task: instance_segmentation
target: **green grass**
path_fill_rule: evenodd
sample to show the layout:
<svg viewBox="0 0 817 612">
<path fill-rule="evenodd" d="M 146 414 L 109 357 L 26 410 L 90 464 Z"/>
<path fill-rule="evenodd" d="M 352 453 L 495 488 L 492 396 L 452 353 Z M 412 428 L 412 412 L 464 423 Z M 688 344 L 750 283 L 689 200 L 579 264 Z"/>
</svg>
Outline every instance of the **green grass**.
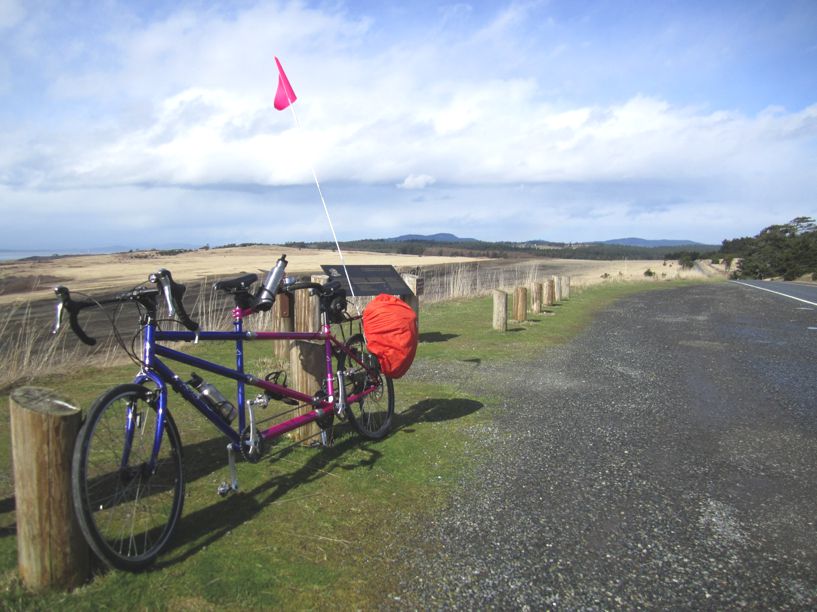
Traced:
<svg viewBox="0 0 817 612">
<path fill-rule="evenodd" d="M 214 493 L 218 484 L 227 478 L 225 441 L 187 405 L 173 400 L 171 406 L 184 443 L 187 490 L 184 514 L 170 548 L 150 571 L 140 574 L 96 570 L 93 581 L 71 593 L 28 594 L 17 580 L 15 524 L 8 427 L 8 395 L 0 396 L 0 459 L 9 467 L 0 476 L 0 607 L 7 609 L 49 609 L 60 605 L 73 609 L 124 608 L 213 609 L 224 606 L 245 606 L 281 609 L 378 607 L 395 583 L 383 545 L 422 527 L 425 517 L 442 508 L 456 483 L 472 471 L 472 458 L 464 451 L 470 429 L 490 419 L 499 402 L 494 398 L 468 396 L 467 390 L 404 379 L 396 382 L 397 414 L 394 432 L 382 442 L 367 442 L 345 427 L 336 428 L 334 447 L 324 450 L 278 443 L 258 464 L 238 463 L 241 492 L 222 500 Z M 464 300 L 429 306 L 421 311 L 421 342 L 418 360 L 464 360 L 486 362 L 529 358 L 532 352 L 569 339 L 581 330 L 596 311 L 627 293 L 679 285 L 649 283 L 635 285 L 611 284 L 573 294 L 569 301 L 553 308 L 554 316 L 535 315 L 525 324 L 512 324 L 507 334 L 491 330 L 491 299 Z M 87 371 L 80 375 L 43 378 L 37 384 L 56 389 L 85 408 L 108 387 L 132 379 L 133 365 Z M 248 368 L 261 375 L 276 366 L 264 342 L 247 344 Z M 209 344 L 195 348 L 202 356 L 230 361 L 231 348 Z M 233 390 L 211 377 L 226 395 Z"/>
<path fill-rule="evenodd" d="M 492 330 L 492 297 L 444 302 L 425 307 L 421 313 L 421 357 L 429 359 L 454 360 L 479 359 L 483 362 L 524 359 L 534 351 L 568 341 L 586 326 L 595 313 L 619 298 L 637 292 L 668 289 L 695 283 L 684 281 L 675 282 L 611 283 L 599 285 L 579 291 L 573 290 L 569 300 L 546 309 L 544 314 L 529 314 L 526 322 L 509 321 L 507 333 Z"/>
</svg>

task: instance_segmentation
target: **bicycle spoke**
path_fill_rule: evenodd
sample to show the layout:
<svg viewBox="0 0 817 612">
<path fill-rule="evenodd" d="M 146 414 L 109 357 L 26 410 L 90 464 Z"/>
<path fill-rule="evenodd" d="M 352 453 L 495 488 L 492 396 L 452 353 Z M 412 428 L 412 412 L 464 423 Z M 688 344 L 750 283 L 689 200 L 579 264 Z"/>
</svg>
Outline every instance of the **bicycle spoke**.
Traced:
<svg viewBox="0 0 817 612">
<path fill-rule="evenodd" d="M 388 433 L 394 409 L 393 386 L 391 380 L 372 369 L 368 369 L 357 363 L 357 359 L 364 363 L 370 363 L 374 360 L 366 351 L 365 341 L 362 335 L 355 335 L 345 345 L 350 354 L 343 353 L 339 359 L 338 368 L 343 371 L 348 359 L 353 366 L 345 379 L 347 398 L 357 398 L 348 401 L 347 414 L 353 427 L 363 436 L 372 439 L 380 439 Z M 353 360 L 349 355 L 355 356 Z"/>
<path fill-rule="evenodd" d="M 167 542 L 180 515 L 183 501 L 183 484 L 178 434 L 171 419 L 166 417 L 160 454 L 154 471 L 148 469 L 154 446 L 154 433 L 157 425 L 156 410 L 145 388 L 134 385 L 124 385 L 112 390 L 94 404 L 81 434 L 81 443 L 75 452 L 74 483 L 81 528 L 94 551 L 112 566 L 127 569 L 139 569 L 152 562 Z M 126 425 L 128 412 L 140 415 L 129 445 L 127 464 L 123 465 L 123 454 L 126 450 Z"/>
</svg>

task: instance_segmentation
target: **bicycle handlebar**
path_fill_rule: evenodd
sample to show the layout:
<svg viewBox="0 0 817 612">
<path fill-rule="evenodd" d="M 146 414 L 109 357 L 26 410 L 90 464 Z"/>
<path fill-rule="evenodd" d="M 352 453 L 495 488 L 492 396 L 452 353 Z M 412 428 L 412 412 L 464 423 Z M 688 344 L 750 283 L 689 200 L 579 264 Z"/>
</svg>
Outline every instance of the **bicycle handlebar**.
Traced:
<svg viewBox="0 0 817 612">
<path fill-rule="evenodd" d="M 186 286 L 175 282 L 169 270 L 162 268 L 156 273 L 151 274 L 149 278 L 150 281 L 160 286 L 168 307 L 168 312 L 170 317 L 178 316 L 180 322 L 190 331 L 197 331 L 199 327 L 198 323 L 192 320 L 186 311 L 183 304 L 183 297 L 186 291 Z"/>
<path fill-rule="evenodd" d="M 87 334 L 80 324 L 77 316 L 81 310 L 94 306 L 101 306 L 105 304 L 121 303 L 137 301 L 149 308 L 155 309 L 155 300 L 161 292 L 167 302 L 169 315 L 178 317 L 179 321 L 190 331 L 195 331 L 199 329 L 198 323 L 192 320 L 184 308 L 182 300 L 186 290 L 185 286 L 174 281 L 170 272 L 165 269 L 160 269 L 157 273 L 151 274 L 149 280 L 156 284 L 159 288 L 141 288 L 119 294 L 113 297 L 99 300 L 72 300 L 68 287 L 59 286 L 54 289 L 58 299 L 55 324 L 52 328 L 52 334 L 56 334 L 62 326 L 65 312 L 69 314 L 69 324 L 71 329 L 80 340 L 90 346 L 96 345 L 96 339 Z"/>
<path fill-rule="evenodd" d="M 283 291 L 291 293 L 298 290 L 307 289 L 314 290 L 317 294 L 326 296 L 331 294 L 341 286 L 339 281 L 331 281 L 325 284 L 306 281 L 299 281 L 288 285 L 283 288 Z"/>
<path fill-rule="evenodd" d="M 72 300 L 68 287 L 59 286 L 54 289 L 58 299 L 55 324 L 52 329 L 52 334 L 56 334 L 61 327 L 65 311 L 69 316 L 69 325 L 77 337 L 84 343 L 91 346 L 96 345 L 96 339 L 88 335 L 81 326 L 78 319 L 79 312 L 86 308 L 106 304 L 139 301 L 147 306 L 146 299 L 151 305 L 155 305 L 155 299 L 160 292 L 166 301 L 169 315 L 177 318 L 189 331 L 197 331 L 200 325 L 191 319 L 182 302 L 187 286 L 175 282 L 167 269 L 163 268 L 149 276 L 149 281 L 157 285 L 156 289 L 139 289 L 123 293 L 111 298 L 100 300 Z M 340 286 L 339 281 L 331 281 L 323 285 L 314 282 L 302 281 L 279 287 L 278 291 L 290 293 L 298 290 L 309 289 L 321 296 L 331 296 Z M 286 263 L 282 255 L 283 267 Z"/>
<path fill-rule="evenodd" d="M 301 281 L 293 283 L 286 286 L 283 290 L 288 293 L 291 293 L 298 290 L 309 289 L 317 291 L 320 291 L 322 287 L 319 283 L 317 283 L 306 281 Z"/>
<path fill-rule="evenodd" d="M 86 300 L 78 301 L 72 300 L 68 288 L 63 286 L 58 286 L 54 290 L 59 300 L 57 307 L 55 324 L 52 329 L 52 334 L 56 334 L 60 329 L 65 311 L 69 312 L 69 323 L 72 330 L 83 343 L 92 346 L 96 344 L 96 339 L 87 335 L 81 327 L 78 320 L 78 314 L 80 310 L 88 307 L 95 306 L 94 302 Z"/>
</svg>

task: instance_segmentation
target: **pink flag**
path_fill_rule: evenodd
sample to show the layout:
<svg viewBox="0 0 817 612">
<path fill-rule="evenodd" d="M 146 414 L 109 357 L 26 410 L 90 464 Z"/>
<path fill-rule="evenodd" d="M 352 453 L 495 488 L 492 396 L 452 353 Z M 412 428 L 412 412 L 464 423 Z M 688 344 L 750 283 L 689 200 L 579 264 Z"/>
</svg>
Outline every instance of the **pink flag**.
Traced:
<svg viewBox="0 0 817 612">
<path fill-rule="evenodd" d="M 282 67 L 280 62 L 277 57 L 274 57 L 279 73 L 279 79 L 276 93 L 274 101 L 274 107 L 278 110 L 284 110 L 297 99 L 297 98 Z"/>
</svg>

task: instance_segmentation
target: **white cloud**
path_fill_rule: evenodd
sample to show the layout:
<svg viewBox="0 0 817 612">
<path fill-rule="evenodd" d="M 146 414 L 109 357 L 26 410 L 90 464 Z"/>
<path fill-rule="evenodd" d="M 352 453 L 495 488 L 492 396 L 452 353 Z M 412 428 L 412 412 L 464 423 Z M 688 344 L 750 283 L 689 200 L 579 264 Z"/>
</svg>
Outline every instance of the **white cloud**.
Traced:
<svg viewBox="0 0 817 612">
<path fill-rule="evenodd" d="M 62 118 L 44 123 L 27 117 L 0 125 L 0 184 L 14 185 L 1 207 L 62 190 L 83 195 L 87 202 L 106 201 L 113 189 L 129 202 L 160 194 L 167 208 L 181 200 L 167 195 L 185 191 L 185 204 L 246 188 L 311 186 L 313 166 L 323 182 L 358 185 L 363 194 L 387 185 L 392 193 L 376 192 L 381 207 L 421 193 L 425 197 L 449 195 L 446 207 L 432 201 L 413 207 L 444 224 L 463 219 L 490 232 L 511 225 L 531 207 L 570 228 L 576 216 L 594 217 L 612 228 L 621 219 L 642 224 L 675 223 L 680 211 L 722 207 L 715 222 L 767 213 L 771 205 L 809 215 L 815 207 L 802 195 L 817 192 L 815 143 L 817 139 L 817 103 L 792 112 L 777 108 L 751 113 L 685 104 L 635 88 L 616 100 L 574 99 L 561 95 L 552 75 L 519 50 L 539 44 L 519 31 L 534 21 L 535 4 L 514 4 L 463 34 L 459 21 L 479 22 L 478 10 L 458 6 L 435 34 L 393 39 L 383 34 L 377 17 L 354 15 L 350 10 L 314 8 L 301 3 L 260 2 L 237 9 L 177 10 L 149 24 L 126 15 L 105 38 L 106 62 L 90 56 L 102 53 L 78 44 L 76 53 L 89 55 L 61 66 L 43 105 Z M 289 112 L 278 113 L 271 108 L 277 80 L 272 55 L 280 56 L 299 99 L 295 106 L 302 128 L 296 128 Z M 536 61 L 558 48 L 563 50 L 545 68 L 570 60 L 570 45 L 556 39 L 544 45 Z M 526 189 L 523 195 L 508 195 L 519 185 L 574 185 L 573 191 Z M 543 239 L 555 225 L 518 222 L 515 232 L 541 231 Z M 649 195 L 655 184 L 675 186 L 677 197 Z M 12 12 L 19 4 L 0 1 L 0 27 Z M 72 197 L 78 211 L 86 210 L 84 202 Z"/>
<path fill-rule="evenodd" d="M 436 182 L 436 179 L 432 176 L 425 174 L 415 175 L 417 174 L 409 174 L 401 183 L 397 184 L 397 188 L 404 189 L 415 190 L 422 189 Z"/>
</svg>

